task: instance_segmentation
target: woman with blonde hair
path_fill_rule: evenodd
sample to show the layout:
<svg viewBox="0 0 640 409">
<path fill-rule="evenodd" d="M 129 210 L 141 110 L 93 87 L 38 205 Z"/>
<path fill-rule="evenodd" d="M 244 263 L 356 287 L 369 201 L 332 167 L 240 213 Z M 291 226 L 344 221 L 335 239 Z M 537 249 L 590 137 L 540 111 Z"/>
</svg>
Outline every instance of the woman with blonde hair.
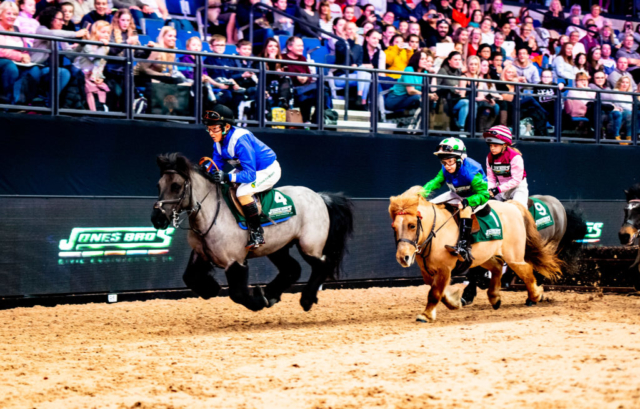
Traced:
<svg viewBox="0 0 640 409">
<path fill-rule="evenodd" d="M 319 12 L 319 23 L 321 29 L 328 32 L 332 32 L 333 28 L 333 22 L 330 3 L 326 0 L 324 0 L 319 2 L 318 8 Z"/>
<path fill-rule="evenodd" d="M 89 40 L 100 42 L 105 45 L 79 45 L 76 51 L 81 53 L 92 54 L 89 56 L 79 56 L 75 58 L 73 65 L 84 73 L 85 77 L 85 91 L 88 105 L 90 110 L 96 111 L 96 106 L 94 96 L 97 95 L 100 102 L 105 105 L 107 94 L 110 90 L 104 81 L 105 77 L 103 73 L 106 64 L 106 60 L 95 55 L 107 55 L 109 51 L 108 45 L 111 34 L 111 26 L 109 22 L 101 20 L 96 22 L 92 25 Z"/>
<path fill-rule="evenodd" d="M 131 45 L 140 45 L 130 9 L 123 9 L 118 10 L 114 15 L 111 23 L 112 27 L 111 42 L 121 44 L 125 43 Z"/>
<path fill-rule="evenodd" d="M 631 124 L 633 103 L 633 99 L 632 95 L 616 94 L 602 93 L 602 102 L 606 101 L 614 105 L 614 110 L 609 113 L 614 130 L 615 140 L 621 140 L 620 131 L 624 120 L 626 131 L 626 140 L 631 140 Z M 628 92 L 632 92 L 630 78 L 622 75 L 616 82 L 614 91 Z"/>
<path fill-rule="evenodd" d="M 140 79 L 145 84 L 153 80 L 174 84 L 185 82 L 185 78 L 181 75 L 177 75 L 176 65 L 170 64 L 176 61 L 176 53 L 153 51 L 150 55 L 148 59 L 160 62 L 141 62 L 137 64 L 135 73 Z M 156 44 L 158 48 L 176 49 L 176 37 L 177 33 L 176 29 L 170 26 L 164 26 L 159 33 Z M 168 64 L 161 64 L 165 62 Z"/>
<path fill-rule="evenodd" d="M 557 38 L 561 33 L 565 32 L 566 28 L 565 16 L 563 11 L 563 7 L 560 0 L 552 0 L 548 11 L 544 14 L 544 18 L 542 23 L 542 27 L 547 29 L 553 37 Z"/>
</svg>

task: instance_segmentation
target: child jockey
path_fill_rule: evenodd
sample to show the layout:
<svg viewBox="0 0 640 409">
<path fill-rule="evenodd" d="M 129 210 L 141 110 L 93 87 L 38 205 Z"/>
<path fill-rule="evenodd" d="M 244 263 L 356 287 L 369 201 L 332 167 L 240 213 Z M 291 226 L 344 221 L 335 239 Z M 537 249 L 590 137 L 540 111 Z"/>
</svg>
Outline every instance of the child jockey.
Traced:
<svg viewBox="0 0 640 409">
<path fill-rule="evenodd" d="M 211 174 L 214 182 L 220 184 L 230 182 L 239 184 L 236 193 L 244 213 L 250 233 L 250 238 L 246 248 L 251 250 L 265 244 L 258 208 L 253 198 L 253 194 L 269 190 L 277 183 L 281 176 L 281 168 L 272 149 L 255 137 L 250 131 L 233 126 L 234 120 L 233 112 L 227 107 L 223 105 L 216 105 L 212 110 L 205 113 L 203 121 L 208 128 L 208 132 L 214 142 L 214 146 L 212 159 L 220 170 L 216 170 L 210 163 L 204 165 Z M 222 171 L 225 162 L 235 165 L 235 169 L 229 173 Z"/>
<path fill-rule="evenodd" d="M 490 152 L 487 158 L 487 173 L 489 185 L 489 192 L 494 199 L 501 201 L 511 200 L 512 199 L 522 204 L 526 209 L 529 195 L 523 158 L 520 151 L 512 147 L 512 135 L 510 129 L 504 126 L 499 125 L 491 128 L 482 134 L 486 142 L 489 146 Z"/>
<path fill-rule="evenodd" d="M 442 168 L 434 179 L 424 185 L 421 195 L 426 198 L 433 191 L 439 189 L 445 182 L 451 190 L 430 201 L 435 204 L 442 203 L 457 204 L 460 211 L 460 232 L 457 246 L 446 246 L 451 254 L 462 257 L 464 261 L 470 264 L 473 259 L 471 255 L 471 247 L 472 213 L 477 213 L 484 209 L 491 210 L 487 205 L 489 197 L 487 178 L 480 164 L 474 160 L 467 157 L 466 148 L 463 142 L 457 138 L 446 138 L 440 143 L 438 151 L 433 154 L 441 159 Z"/>
</svg>

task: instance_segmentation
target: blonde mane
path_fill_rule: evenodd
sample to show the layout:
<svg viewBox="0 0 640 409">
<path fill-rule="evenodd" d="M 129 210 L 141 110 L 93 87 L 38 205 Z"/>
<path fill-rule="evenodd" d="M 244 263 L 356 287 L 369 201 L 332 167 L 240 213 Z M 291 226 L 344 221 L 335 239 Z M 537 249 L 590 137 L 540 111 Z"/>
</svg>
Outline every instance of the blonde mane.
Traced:
<svg viewBox="0 0 640 409">
<path fill-rule="evenodd" d="M 400 213 L 416 216 L 417 214 L 417 209 L 420 204 L 425 204 L 426 200 L 421 196 L 422 186 L 413 186 L 402 194 L 398 196 L 394 196 L 390 198 L 389 214 L 392 220 L 394 220 L 396 215 Z"/>
</svg>

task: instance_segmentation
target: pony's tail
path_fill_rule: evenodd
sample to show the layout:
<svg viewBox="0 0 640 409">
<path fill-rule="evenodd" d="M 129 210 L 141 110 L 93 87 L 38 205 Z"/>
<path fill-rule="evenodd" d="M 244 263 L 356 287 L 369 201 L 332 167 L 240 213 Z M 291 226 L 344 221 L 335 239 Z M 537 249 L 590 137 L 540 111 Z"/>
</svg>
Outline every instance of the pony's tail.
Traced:
<svg viewBox="0 0 640 409">
<path fill-rule="evenodd" d="M 555 254 L 555 246 L 551 243 L 545 244 L 538 231 L 534 219 L 527 209 L 519 203 L 514 202 L 518 207 L 522 213 L 526 229 L 526 239 L 525 262 L 529 263 L 533 268 L 537 272 L 543 276 L 552 280 L 556 279 L 562 274 L 561 269 L 563 263 L 559 260 Z"/>
<path fill-rule="evenodd" d="M 582 252 L 582 244 L 576 241 L 584 238 L 588 231 L 586 223 L 582 214 L 579 210 L 573 209 L 566 209 L 567 225 L 566 231 L 559 244 L 557 253 L 558 257 L 565 265 L 565 272 L 572 274 L 577 272 L 579 266 L 577 262 Z"/>
<path fill-rule="evenodd" d="M 327 262 L 331 265 L 331 276 L 336 280 L 339 275 L 342 261 L 347 251 L 346 242 L 353 232 L 353 204 L 347 197 L 340 193 L 335 194 L 323 192 L 319 194 L 323 199 L 328 209 L 330 222 L 329 232 L 323 253 L 327 258 Z"/>
</svg>

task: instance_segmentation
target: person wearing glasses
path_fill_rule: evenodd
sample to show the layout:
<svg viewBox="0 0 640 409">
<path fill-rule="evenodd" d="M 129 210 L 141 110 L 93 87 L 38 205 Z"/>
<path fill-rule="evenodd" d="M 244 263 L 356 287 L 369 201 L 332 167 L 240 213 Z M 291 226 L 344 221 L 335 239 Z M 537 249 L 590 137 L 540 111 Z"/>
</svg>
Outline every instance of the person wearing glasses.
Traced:
<svg viewBox="0 0 640 409">
<path fill-rule="evenodd" d="M 458 206 L 460 219 L 460 231 L 457 246 L 446 246 L 452 255 L 459 256 L 469 264 L 473 259 L 471 252 L 471 244 L 472 214 L 477 214 L 481 216 L 487 215 L 491 208 L 487 205 L 489 200 L 488 181 L 481 165 L 476 161 L 467 157 L 467 150 L 462 140 L 455 138 L 447 138 L 440 142 L 438 150 L 434 154 L 440 159 L 442 166 L 436 177 L 424 185 L 420 194 L 426 198 L 433 192 L 446 183 L 450 190 L 430 201 L 435 204 L 449 203 Z"/>
<path fill-rule="evenodd" d="M 279 180 L 281 176 L 281 169 L 274 151 L 256 137 L 248 130 L 236 127 L 233 112 L 227 107 L 223 105 L 215 105 L 211 111 L 206 111 L 202 122 L 207 126 L 207 130 L 214 143 L 212 159 L 213 163 L 207 158 L 203 158 L 200 163 L 211 175 L 212 180 L 217 184 L 232 183 L 239 184 L 236 193 L 246 219 L 250 235 L 246 248 L 252 250 L 265 244 L 263 229 L 260 222 L 260 212 L 252 195 L 271 189 Z M 234 164 L 235 169 L 228 173 L 221 170 L 226 163 Z"/>
</svg>

